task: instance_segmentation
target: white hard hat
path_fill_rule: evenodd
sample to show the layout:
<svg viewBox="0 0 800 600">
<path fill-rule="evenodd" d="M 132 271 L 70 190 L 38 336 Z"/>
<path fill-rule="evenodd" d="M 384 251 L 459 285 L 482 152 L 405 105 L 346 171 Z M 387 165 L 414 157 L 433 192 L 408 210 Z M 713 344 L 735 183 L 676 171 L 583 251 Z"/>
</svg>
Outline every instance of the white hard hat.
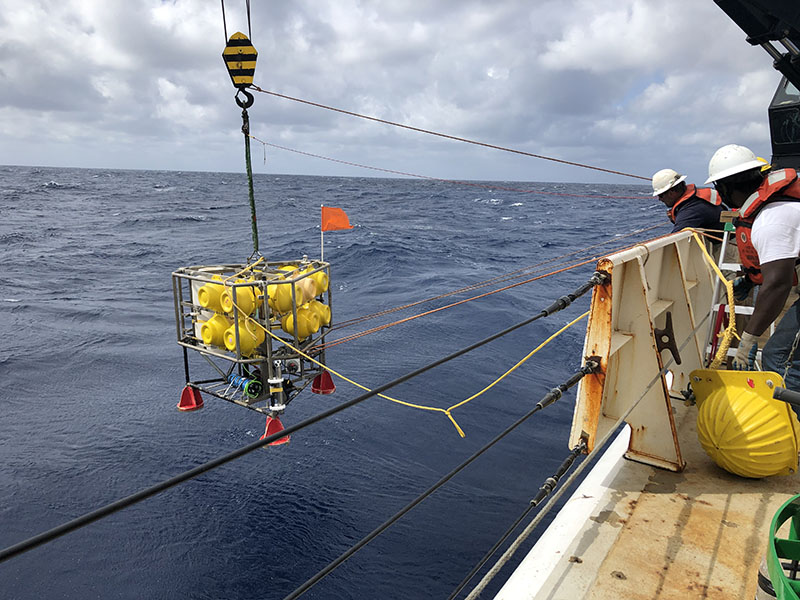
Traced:
<svg viewBox="0 0 800 600">
<path fill-rule="evenodd" d="M 709 164 L 709 177 L 705 183 L 707 184 L 756 168 L 760 169 L 765 166 L 766 161 L 760 160 L 755 155 L 749 148 L 734 144 L 729 144 L 718 149 L 711 158 Z"/>
<path fill-rule="evenodd" d="M 682 176 L 672 169 L 666 168 L 668 169 L 663 169 L 654 174 L 652 178 L 653 196 L 657 196 L 669 190 L 685 180 L 687 176 Z"/>
</svg>

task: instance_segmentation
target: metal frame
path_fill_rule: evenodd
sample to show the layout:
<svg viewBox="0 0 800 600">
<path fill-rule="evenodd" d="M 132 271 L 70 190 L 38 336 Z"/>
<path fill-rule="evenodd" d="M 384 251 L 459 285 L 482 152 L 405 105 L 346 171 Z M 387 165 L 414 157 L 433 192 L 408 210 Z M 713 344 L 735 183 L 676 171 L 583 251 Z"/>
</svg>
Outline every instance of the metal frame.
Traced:
<svg viewBox="0 0 800 600">
<path fill-rule="evenodd" d="M 281 326 L 280 317 L 292 313 L 294 323 L 298 324 L 298 307 L 297 284 L 315 273 L 326 272 L 329 288 L 315 298 L 332 308 L 330 265 L 322 261 L 308 260 L 305 256 L 299 261 L 269 261 L 251 269 L 245 264 L 182 267 L 172 273 L 173 294 L 177 341 L 183 350 L 186 384 L 210 395 L 264 414 L 276 415 L 321 372 L 322 368 L 268 335 L 249 357 L 242 354 L 238 327 L 234 327 L 236 346 L 234 351 L 204 344 L 197 331 L 201 323 L 215 314 L 222 314 L 237 324 L 243 317 L 238 308 L 237 291 L 245 287 L 257 287 L 262 295 L 263 303 L 249 317 L 279 338 L 320 363 L 325 364 L 325 349 L 314 350 L 324 339 L 330 328 L 330 324 L 321 326 L 319 331 L 303 339 L 298 338 L 299 327 L 295 326 L 293 335 L 286 333 Z M 234 305 L 231 313 L 223 313 L 198 305 L 197 296 L 198 284 L 224 285 L 231 289 Z M 282 315 L 269 306 L 269 288 L 274 285 L 291 285 L 292 309 Z M 257 397 L 251 398 L 229 380 L 230 376 L 259 379 L 263 390 Z M 218 376 L 193 379 L 190 373 L 190 355 L 200 355 Z M 287 265 L 310 270 L 285 278 L 286 272 L 278 269 Z M 245 282 L 222 282 L 212 276 L 227 278 L 246 275 L 253 278 Z M 252 377 L 257 368 L 258 377 Z"/>
</svg>

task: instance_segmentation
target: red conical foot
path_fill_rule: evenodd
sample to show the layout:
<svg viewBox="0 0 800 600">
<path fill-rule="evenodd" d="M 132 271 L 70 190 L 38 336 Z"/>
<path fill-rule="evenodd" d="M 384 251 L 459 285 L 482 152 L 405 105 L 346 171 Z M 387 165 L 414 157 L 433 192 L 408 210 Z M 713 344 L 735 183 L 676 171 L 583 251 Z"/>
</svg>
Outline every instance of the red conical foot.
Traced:
<svg viewBox="0 0 800 600">
<path fill-rule="evenodd" d="M 274 417 L 267 416 L 265 432 L 260 438 L 262 440 L 269 436 L 280 432 L 284 430 L 282 423 L 278 417 Z M 274 446 L 284 444 L 290 442 L 290 437 L 288 435 L 282 438 L 278 438 L 267 445 Z"/>
<path fill-rule="evenodd" d="M 187 385 L 182 391 L 179 403 L 177 405 L 178 410 L 183 411 L 191 411 L 199 409 L 203 407 L 203 400 L 200 391 L 193 387 Z"/>
<path fill-rule="evenodd" d="M 312 392 L 318 394 L 330 394 L 335 392 L 336 387 L 329 372 L 328 371 L 324 371 L 315 377 L 312 383 Z"/>
</svg>

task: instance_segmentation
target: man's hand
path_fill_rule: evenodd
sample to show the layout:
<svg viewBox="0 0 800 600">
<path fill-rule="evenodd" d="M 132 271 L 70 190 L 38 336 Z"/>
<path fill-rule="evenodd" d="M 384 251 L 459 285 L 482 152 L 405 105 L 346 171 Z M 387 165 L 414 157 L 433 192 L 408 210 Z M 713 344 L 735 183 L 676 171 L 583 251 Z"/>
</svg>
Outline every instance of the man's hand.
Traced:
<svg viewBox="0 0 800 600">
<path fill-rule="evenodd" d="M 758 350 L 758 337 L 743 331 L 741 340 L 732 361 L 732 368 L 735 370 L 753 370 L 755 361 L 756 354 Z"/>
</svg>

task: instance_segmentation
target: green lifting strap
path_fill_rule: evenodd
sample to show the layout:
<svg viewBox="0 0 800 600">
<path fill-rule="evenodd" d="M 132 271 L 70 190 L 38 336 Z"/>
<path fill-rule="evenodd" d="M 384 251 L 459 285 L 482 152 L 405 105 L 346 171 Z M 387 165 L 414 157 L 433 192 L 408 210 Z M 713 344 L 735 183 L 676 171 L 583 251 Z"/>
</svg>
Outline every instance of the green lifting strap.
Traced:
<svg viewBox="0 0 800 600">
<path fill-rule="evenodd" d="M 796 495 L 783 504 L 773 518 L 770 529 L 769 545 L 767 551 L 767 566 L 771 582 L 778 600 L 800 600 L 800 581 L 791 579 L 787 577 L 781 565 L 781 559 L 790 560 L 800 560 L 800 495 Z M 777 532 L 785 522 L 791 519 L 788 539 L 777 537 Z"/>
<path fill-rule="evenodd" d="M 254 193 L 253 177 L 251 163 L 250 143 L 249 122 L 249 116 L 245 107 L 242 111 L 242 117 L 243 121 L 242 130 L 244 136 L 245 146 L 246 172 L 247 171 L 249 190 L 249 200 L 251 212 L 251 221 L 253 245 L 253 253 L 252 257 L 259 255 L 259 245 L 255 202 Z"/>
</svg>

